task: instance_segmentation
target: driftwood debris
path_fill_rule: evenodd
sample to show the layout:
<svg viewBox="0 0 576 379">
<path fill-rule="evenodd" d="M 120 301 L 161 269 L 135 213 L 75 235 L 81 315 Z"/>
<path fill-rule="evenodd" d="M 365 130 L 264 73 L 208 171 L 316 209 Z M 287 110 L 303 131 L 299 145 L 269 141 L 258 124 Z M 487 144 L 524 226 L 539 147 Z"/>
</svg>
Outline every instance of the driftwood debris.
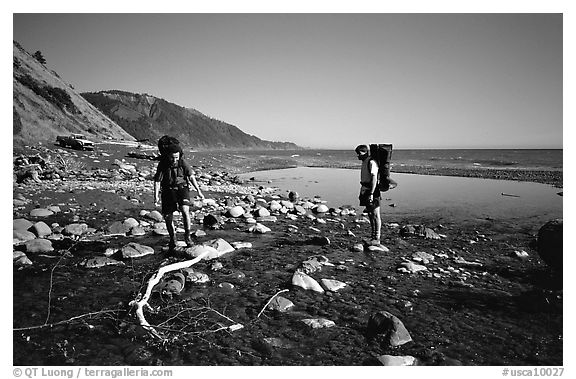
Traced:
<svg viewBox="0 0 576 379">
<path fill-rule="evenodd" d="M 153 288 L 157 285 L 165 274 L 174 271 L 189 267 L 197 263 L 209 254 L 209 251 L 205 251 L 195 258 L 191 260 L 184 261 L 171 264 L 161 267 L 149 280 L 145 291 L 143 295 L 141 294 L 134 300 L 130 302 L 130 305 L 135 308 L 136 315 L 140 326 L 141 326 L 153 336 L 159 339 L 165 339 L 153 326 L 149 324 L 144 315 L 144 310 L 147 306 L 150 310 L 151 308 L 148 302 L 152 293 Z M 233 331 L 243 328 L 243 325 L 236 322 L 214 310 L 213 311 L 232 322 L 235 323 L 229 327 L 221 328 Z"/>
</svg>

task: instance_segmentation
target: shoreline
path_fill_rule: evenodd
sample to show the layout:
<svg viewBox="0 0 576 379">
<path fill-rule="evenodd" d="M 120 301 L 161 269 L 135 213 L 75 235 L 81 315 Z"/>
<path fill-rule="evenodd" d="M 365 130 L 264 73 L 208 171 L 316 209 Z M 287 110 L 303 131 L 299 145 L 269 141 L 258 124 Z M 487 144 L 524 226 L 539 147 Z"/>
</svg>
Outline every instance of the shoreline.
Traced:
<svg viewBox="0 0 576 379">
<path fill-rule="evenodd" d="M 452 167 L 441 165 L 435 166 L 409 165 L 400 163 L 394 164 L 391 168 L 391 175 L 395 173 L 425 175 L 466 177 L 488 179 L 532 182 L 550 185 L 557 188 L 563 188 L 563 169 L 532 168 L 463 167 Z M 238 153 L 232 154 L 224 152 L 213 152 L 209 155 L 210 161 L 208 166 L 228 171 L 236 175 L 254 172 L 302 167 L 321 168 L 360 169 L 359 163 L 348 161 L 331 161 L 324 158 L 306 157 L 265 156 L 255 157 Z M 201 167 L 206 159 L 202 153 L 195 153 L 191 162 Z M 195 162 L 195 155 L 200 155 L 199 162 Z"/>
</svg>

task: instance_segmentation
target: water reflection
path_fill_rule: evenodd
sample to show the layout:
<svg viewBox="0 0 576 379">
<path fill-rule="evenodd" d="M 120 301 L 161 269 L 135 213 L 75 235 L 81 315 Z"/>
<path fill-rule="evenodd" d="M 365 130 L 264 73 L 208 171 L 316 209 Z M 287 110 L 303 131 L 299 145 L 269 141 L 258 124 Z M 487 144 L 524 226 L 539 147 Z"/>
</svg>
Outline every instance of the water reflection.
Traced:
<svg viewBox="0 0 576 379">
<path fill-rule="evenodd" d="M 535 217 L 542 220 L 562 217 L 562 197 L 556 194 L 562 190 L 544 184 L 486 179 L 404 174 L 393 174 L 393 178 L 399 183 L 398 188 L 383 194 L 382 211 L 388 214 L 413 215 L 448 213 L 455 217 L 478 218 L 493 218 L 497 219 Z M 359 189 L 359 171 L 347 169 L 311 168 L 300 167 L 289 169 L 264 171 L 241 175 L 245 179 L 254 177 L 259 181 L 271 181 L 271 185 L 286 191 L 295 190 L 302 196 L 307 197 L 319 196 L 333 206 L 352 205 L 359 209 L 357 198 Z M 506 196 L 501 193 L 515 195 Z"/>
</svg>

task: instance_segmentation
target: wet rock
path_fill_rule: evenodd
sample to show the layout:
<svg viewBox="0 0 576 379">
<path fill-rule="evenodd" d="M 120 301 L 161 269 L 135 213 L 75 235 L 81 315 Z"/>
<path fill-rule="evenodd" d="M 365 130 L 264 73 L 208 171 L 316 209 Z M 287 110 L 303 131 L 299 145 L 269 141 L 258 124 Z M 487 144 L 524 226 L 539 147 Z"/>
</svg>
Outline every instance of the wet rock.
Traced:
<svg viewBox="0 0 576 379">
<path fill-rule="evenodd" d="M 263 338 L 263 341 L 270 346 L 276 348 L 290 348 L 294 347 L 294 345 L 288 341 L 286 341 L 283 339 L 276 337 L 270 337 L 266 338 Z"/>
<path fill-rule="evenodd" d="M 84 223 L 73 223 L 68 225 L 63 229 L 62 233 L 69 236 L 80 236 L 85 233 L 88 229 L 88 225 Z"/>
<path fill-rule="evenodd" d="M 107 233 L 111 235 L 126 235 L 126 233 L 130 230 L 129 227 L 122 222 L 120 221 L 116 221 L 107 227 Z"/>
<path fill-rule="evenodd" d="M 299 194 L 295 191 L 290 191 L 288 197 L 290 201 L 294 203 L 298 201 L 300 197 Z"/>
<path fill-rule="evenodd" d="M 26 242 L 25 244 L 27 253 L 45 253 L 49 252 L 54 251 L 54 249 L 50 240 L 38 238 L 38 239 L 31 240 Z"/>
<path fill-rule="evenodd" d="M 314 329 L 319 328 L 327 328 L 335 326 L 335 322 L 324 318 L 312 318 L 310 319 L 302 319 L 301 321 L 307 325 Z"/>
<path fill-rule="evenodd" d="M 91 258 L 83 260 L 80 264 L 80 266 L 89 269 L 99 268 L 102 267 L 114 265 L 119 266 L 125 266 L 124 262 L 120 261 L 107 257 L 93 257 L 95 258 Z"/>
<path fill-rule="evenodd" d="M 364 250 L 364 245 L 362 244 L 355 244 L 354 246 L 353 244 L 352 250 L 358 252 L 363 252 Z"/>
<path fill-rule="evenodd" d="M 412 273 L 416 273 L 422 271 L 426 271 L 427 269 L 425 266 L 421 265 L 414 264 L 413 262 L 401 262 L 398 269 L 399 272 Z"/>
<path fill-rule="evenodd" d="M 140 226 L 136 226 L 130 229 L 129 235 L 134 236 L 142 236 L 146 234 L 146 233 L 145 229 Z"/>
<path fill-rule="evenodd" d="M 13 222 L 13 230 L 22 230 L 26 231 L 31 227 L 35 224 L 34 223 L 26 219 L 22 218 L 18 219 L 14 219 Z"/>
<path fill-rule="evenodd" d="M 24 267 L 29 266 L 33 264 L 31 260 L 22 252 L 18 251 L 13 251 L 13 265 L 19 267 Z"/>
<path fill-rule="evenodd" d="M 427 239 L 433 239 L 437 240 L 441 238 L 439 234 L 438 234 L 433 230 L 429 228 L 425 228 L 424 233 L 424 238 Z"/>
<path fill-rule="evenodd" d="M 256 221 L 259 222 L 276 222 L 278 217 L 269 215 L 270 216 L 267 216 L 257 217 Z"/>
<path fill-rule="evenodd" d="M 270 212 L 279 212 L 282 208 L 282 207 L 281 203 L 276 200 L 272 200 L 270 203 L 269 208 L 270 208 Z"/>
<path fill-rule="evenodd" d="M 164 295 L 171 297 L 174 295 L 180 295 L 180 294 L 184 287 L 186 279 L 184 274 L 177 272 L 173 272 L 168 274 L 153 288 L 153 292 L 158 292 Z"/>
<path fill-rule="evenodd" d="M 135 219 L 133 218 L 129 218 L 125 220 L 124 221 L 123 223 L 129 231 L 131 229 L 134 227 L 139 226 L 139 222 Z"/>
<path fill-rule="evenodd" d="M 193 234 L 195 237 L 200 238 L 198 237 L 203 237 L 207 235 L 203 230 L 197 229 L 199 230 L 196 230 Z"/>
<path fill-rule="evenodd" d="M 29 231 L 35 234 L 38 238 L 43 238 L 51 234 L 52 232 L 51 228 L 45 223 L 43 221 L 39 221 L 32 226 L 30 227 Z"/>
<path fill-rule="evenodd" d="M 52 213 L 57 213 L 61 212 L 61 211 L 60 207 L 56 205 L 51 205 L 53 206 L 48 206 L 47 208 L 48 210 L 54 212 Z"/>
<path fill-rule="evenodd" d="M 313 210 L 317 213 L 327 213 L 329 210 L 328 206 L 324 204 L 320 204 Z"/>
<path fill-rule="evenodd" d="M 368 322 L 367 331 L 367 336 L 369 339 L 382 338 L 382 342 L 393 347 L 399 346 L 412 341 L 412 339 L 408 331 L 400 320 L 392 314 L 386 311 L 379 311 L 371 316 Z"/>
<path fill-rule="evenodd" d="M 271 232 L 271 229 L 259 223 L 254 224 L 256 225 L 251 226 L 248 230 L 249 232 L 254 233 L 265 234 L 263 233 Z"/>
<path fill-rule="evenodd" d="M 204 243 L 203 245 L 211 247 L 217 250 L 219 254 L 219 256 L 232 252 L 235 250 L 228 242 L 221 238 L 219 238 Z"/>
<path fill-rule="evenodd" d="M 300 205 L 295 205 L 294 209 L 297 214 L 299 215 L 303 215 L 307 213 L 306 209 L 302 206 Z"/>
<path fill-rule="evenodd" d="M 32 210 L 31 209 L 30 216 L 33 217 L 46 217 L 50 216 L 54 214 L 54 212 L 44 208 L 37 208 Z"/>
<path fill-rule="evenodd" d="M 377 357 L 378 361 L 380 361 L 383 366 L 412 366 L 416 365 L 417 361 L 415 357 L 411 356 L 398 356 L 386 355 L 382 355 Z"/>
<path fill-rule="evenodd" d="M 266 217 L 270 216 L 270 213 L 266 208 L 262 207 L 260 208 L 258 208 L 254 213 L 255 216 L 258 217 Z"/>
<path fill-rule="evenodd" d="M 241 249 L 252 248 L 252 243 L 248 242 L 233 242 L 231 245 L 236 249 Z"/>
<path fill-rule="evenodd" d="M 121 248 L 122 258 L 126 259 L 131 258 L 136 258 L 152 254 L 154 254 L 154 249 L 148 246 L 143 245 L 133 242 L 131 242 Z"/>
<path fill-rule="evenodd" d="M 281 312 L 285 312 L 289 310 L 294 307 L 294 303 L 287 299 L 281 296 L 276 296 L 270 303 L 268 306 L 269 309 L 274 310 Z"/>
<path fill-rule="evenodd" d="M 217 285 L 219 286 L 216 287 L 226 290 L 233 290 L 235 287 L 232 283 L 224 282 Z"/>
<path fill-rule="evenodd" d="M 156 222 L 163 222 L 163 217 L 159 211 L 155 210 L 153 210 L 145 215 L 145 217 L 152 220 Z"/>
<path fill-rule="evenodd" d="M 214 271 L 218 271 L 222 269 L 223 268 L 223 264 L 220 262 L 213 262 L 210 267 L 211 270 Z"/>
<path fill-rule="evenodd" d="M 292 277 L 292 284 L 296 286 L 300 287 L 306 290 L 310 290 L 321 293 L 324 293 L 324 290 L 317 281 L 303 272 L 297 270 Z"/>
<path fill-rule="evenodd" d="M 181 270 L 184 275 L 187 282 L 196 283 L 200 284 L 203 283 L 209 282 L 209 276 L 206 274 L 200 271 L 194 269 L 190 267 Z"/>
<path fill-rule="evenodd" d="M 217 204 L 215 200 L 213 199 L 204 199 L 202 200 L 203 206 L 208 207 L 217 207 Z"/>
<path fill-rule="evenodd" d="M 425 252 L 419 251 L 421 252 L 415 252 L 412 256 L 412 260 L 426 264 L 431 263 L 429 262 L 434 261 L 435 257 L 432 255 Z"/>
<path fill-rule="evenodd" d="M 166 225 L 164 222 L 157 222 L 159 223 L 155 223 L 154 226 L 153 233 L 157 235 L 165 236 L 169 235 Z"/>
<path fill-rule="evenodd" d="M 240 206 L 237 206 L 233 207 L 228 210 L 228 214 L 232 217 L 236 218 L 241 216 L 245 213 L 243 208 Z"/>
<path fill-rule="evenodd" d="M 341 289 L 345 287 L 347 284 L 333 279 L 321 279 L 321 283 L 324 288 L 328 291 L 336 292 Z"/>
<path fill-rule="evenodd" d="M 206 252 L 209 253 L 202 259 L 207 260 L 217 258 L 221 255 L 220 254 L 215 248 L 209 246 L 201 245 L 197 245 L 191 247 L 184 250 L 186 256 L 187 256 L 191 258 L 195 258 Z"/>
<path fill-rule="evenodd" d="M 15 244 L 19 244 L 28 241 L 33 240 L 37 237 L 36 236 L 35 234 L 29 231 L 25 230 L 20 230 L 14 229 L 13 232 L 13 243 Z"/>
<path fill-rule="evenodd" d="M 546 264 L 555 269 L 561 270 L 563 266 L 563 219 L 556 219 L 548 222 L 539 229 L 537 241 L 538 254 Z"/>
<path fill-rule="evenodd" d="M 212 214 L 208 214 L 204 216 L 203 221 L 203 226 L 206 228 L 212 229 L 216 229 L 220 226 L 220 222 L 218 218 Z"/>
</svg>

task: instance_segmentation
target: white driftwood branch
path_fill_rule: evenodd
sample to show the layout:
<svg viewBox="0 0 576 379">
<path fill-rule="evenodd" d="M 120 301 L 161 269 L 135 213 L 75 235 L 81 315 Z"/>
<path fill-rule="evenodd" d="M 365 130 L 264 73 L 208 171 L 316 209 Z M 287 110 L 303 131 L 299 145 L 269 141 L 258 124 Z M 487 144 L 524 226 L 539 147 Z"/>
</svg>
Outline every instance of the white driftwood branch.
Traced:
<svg viewBox="0 0 576 379">
<path fill-rule="evenodd" d="M 146 321 L 143 310 L 145 306 L 150 307 L 148 301 L 151 295 L 153 287 L 157 284 L 166 273 L 188 267 L 192 266 L 204 258 L 210 252 L 206 251 L 193 259 L 164 266 L 159 269 L 156 274 L 151 277 L 148 283 L 147 289 L 142 297 L 138 297 L 129 304 L 136 307 L 136 314 L 140 325 L 155 337 L 162 339 L 159 333 Z"/>
<path fill-rule="evenodd" d="M 278 292 L 269 299 L 269 300 L 262 309 L 257 316 L 258 319 L 260 316 L 265 310 L 268 306 L 273 300 L 273 299 L 281 293 L 289 291 L 288 289 L 285 289 Z"/>
</svg>

